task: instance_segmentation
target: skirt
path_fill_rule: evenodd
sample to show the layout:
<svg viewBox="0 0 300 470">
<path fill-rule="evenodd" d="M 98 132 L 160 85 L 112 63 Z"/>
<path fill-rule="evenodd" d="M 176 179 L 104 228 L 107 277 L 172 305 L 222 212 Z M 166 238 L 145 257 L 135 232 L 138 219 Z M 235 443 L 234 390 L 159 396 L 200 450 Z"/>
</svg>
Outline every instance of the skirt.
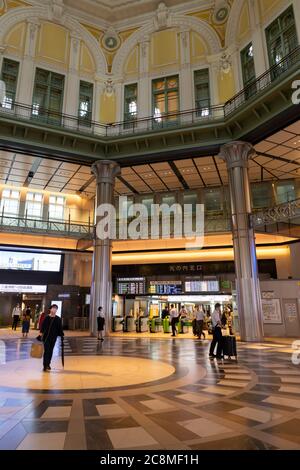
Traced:
<svg viewBox="0 0 300 470">
<path fill-rule="evenodd" d="M 26 320 L 25 319 L 22 323 L 22 333 L 27 333 L 29 332 L 30 322 Z"/>
<path fill-rule="evenodd" d="M 98 331 L 100 331 L 104 330 L 105 318 L 103 317 L 97 317 L 97 327 Z"/>
</svg>

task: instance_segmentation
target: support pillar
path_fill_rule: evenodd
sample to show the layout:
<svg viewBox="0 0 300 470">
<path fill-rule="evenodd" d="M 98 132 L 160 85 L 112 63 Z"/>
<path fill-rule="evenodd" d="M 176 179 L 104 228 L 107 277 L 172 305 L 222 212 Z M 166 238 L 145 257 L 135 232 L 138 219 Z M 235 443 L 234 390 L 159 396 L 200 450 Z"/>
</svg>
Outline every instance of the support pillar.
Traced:
<svg viewBox="0 0 300 470">
<path fill-rule="evenodd" d="M 95 233 L 94 245 L 91 292 L 90 329 L 91 335 L 96 335 L 97 329 L 97 323 L 96 319 L 99 305 L 103 307 L 103 311 L 105 315 L 105 331 L 110 333 L 111 329 L 112 291 L 112 270 L 111 266 L 112 248 L 112 239 L 99 239 Z M 107 160 L 94 162 L 91 169 L 96 178 L 96 201 L 95 214 L 98 207 L 102 204 L 113 204 L 113 193 L 115 181 L 115 177 L 120 173 L 120 168 L 117 163 Z M 95 219 L 95 224 L 97 225 L 99 218 L 96 214 Z"/>
<path fill-rule="evenodd" d="M 232 230 L 234 253 L 237 297 L 241 341 L 263 341 L 262 307 L 256 255 L 255 238 L 254 231 L 251 225 L 250 220 L 251 211 L 249 177 L 248 174 L 248 161 L 257 154 L 251 144 L 244 142 L 238 141 L 223 145 L 219 155 L 226 162 L 228 171 L 231 203 L 232 223 Z"/>
<path fill-rule="evenodd" d="M 17 102 L 31 106 L 32 102 L 33 89 L 34 85 L 35 71 L 35 62 L 36 44 L 38 36 L 39 27 L 40 27 L 38 20 L 34 18 L 28 21 L 27 26 L 25 46 L 24 57 L 20 69 L 19 76 L 23 78 L 20 81 L 19 87 L 16 98 Z M 30 110 L 22 110 L 22 114 L 26 117 L 30 117 Z"/>
</svg>

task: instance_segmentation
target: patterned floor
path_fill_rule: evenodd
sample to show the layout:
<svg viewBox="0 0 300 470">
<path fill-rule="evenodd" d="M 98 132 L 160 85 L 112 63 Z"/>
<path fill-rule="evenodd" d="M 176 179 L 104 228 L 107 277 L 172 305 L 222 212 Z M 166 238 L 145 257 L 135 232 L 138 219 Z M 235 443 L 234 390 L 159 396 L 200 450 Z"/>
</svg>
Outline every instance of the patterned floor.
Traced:
<svg viewBox="0 0 300 470">
<path fill-rule="evenodd" d="M 8 337 L 0 342 L 0 449 L 106 449 L 248 449 L 300 449 L 300 366 L 293 365 L 291 361 L 292 346 L 286 342 L 252 344 L 238 343 L 238 360 L 217 361 L 208 359 L 208 341 L 192 340 L 133 338 L 106 338 L 103 344 L 93 338 L 69 336 L 65 340 L 66 359 L 64 372 L 61 368 L 58 345 L 55 352 L 54 367 L 50 374 L 59 378 L 74 373 L 74 364 L 77 360 L 79 370 L 92 361 L 96 370 L 92 388 L 87 387 L 84 377 L 80 389 L 71 389 L 68 381 L 57 382 L 56 388 L 46 386 L 52 376 L 42 373 L 39 360 L 28 358 L 32 340 Z M 119 386 L 115 379 L 119 369 L 124 376 L 135 374 L 135 382 Z M 159 379 L 147 376 L 152 363 L 159 370 L 165 367 L 165 371 Z M 111 361 L 119 365 L 110 385 L 107 365 Z M 28 386 L 28 363 L 35 372 L 35 387 Z M 6 380 L 13 373 L 19 375 L 19 381 L 12 386 Z M 101 372 L 106 381 L 105 388 L 101 386 Z M 134 362 L 134 369 L 128 367 Z"/>
</svg>

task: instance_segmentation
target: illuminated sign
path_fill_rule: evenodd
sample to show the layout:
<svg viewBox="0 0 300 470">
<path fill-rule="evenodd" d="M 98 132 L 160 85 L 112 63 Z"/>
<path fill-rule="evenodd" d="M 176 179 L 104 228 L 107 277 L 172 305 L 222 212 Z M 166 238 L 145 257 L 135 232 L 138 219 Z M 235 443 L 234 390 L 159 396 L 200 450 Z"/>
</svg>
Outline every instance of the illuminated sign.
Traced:
<svg viewBox="0 0 300 470">
<path fill-rule="evenodd" d="M 61 264 L 61 255 L 55 254 L 36 253 L 30 252 L 22 252 L 4 251 L 0 251 L 0 270 L 12 270 L 35 271 L 59 272 Z"/>
<path fill-rule="evenodd" d="M 131 294 L 129 295 L 138 294 L 144 294 L 145 290 L 145 278 L 141 277 L 143 278 L 118 278 L 117 281 L 117 292 L 118 294 L 122 295 Z"/>
<path fill-rule="evenodd" d="M 45 285 L 24 285 L 4 284 L 0 284 L 0 292 L 11 293 L 46 293 L 47 291 L 47 286 Z"/>
</svg>

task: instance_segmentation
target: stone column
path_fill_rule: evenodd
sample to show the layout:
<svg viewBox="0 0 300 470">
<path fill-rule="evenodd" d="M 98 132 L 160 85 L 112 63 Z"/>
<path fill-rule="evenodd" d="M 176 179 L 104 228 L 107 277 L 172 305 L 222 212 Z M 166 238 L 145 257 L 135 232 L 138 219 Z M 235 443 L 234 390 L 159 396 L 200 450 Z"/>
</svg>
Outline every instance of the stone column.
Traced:
<svg viewBox="0 0 300 470">
<path fill-rule="evenodd" d="M 267 52 L 265 46 L 266 42 L 264 29 L 261 24 L 258 0 L 248 0 L 248 4 L 249 12 L 251 12 L 250 17 L 251 30 L 254 58 L 256 77 L 258 77 L 264 73 L 268 68 Z"/>
<path fill-rule="evenodd" d="M 191 91 L 193 87 L 193 82 L 191 69 L 190 62 L 190 41 L 189 30 L 184 29 L 179 32 L 180 52 L 181 65 L 180 76 L 180 82 L 182 85 L 180 88 L 180 111 L 190 110 L 195 108 L 195 104 L 193 100 L 194 93 Z M 187 119 L 190 119 L 190 116 L 187 116 Z"/>
<path fill-rule="evenodd" d="M 150 38 L 146 35 L 143 40 L 139 45 L 139 71 L 138 94 L 138 118 L 142 118 L 150 116 L 152 112 L 151 107 L 151 99 L 152 93 L 151 88 L 151 84 L 149 76 L 149 72 Z M 145 123 L 140 123 L 141 127 L 145 126 Z"/>
<path fill-rule="evenodd" d="M 228 171 L 231 203 L 233 244 L 234 250 L 236 285 L 241 341 L 263 341 L 262 307 L 256 253 L 254 229 L 251 227 L 250 218 L 251 212 L 249 179 L 248 172 L 248 163 L 249 159 L 255 156 L 255 151 L 251 144 L 239 141 L 223 145 L 221 149 L 219 156 L 226 161 Z"/>
<path fill-rule="evenodd" d="M 97 324 L 96 320 L 98 308 L 101 305 L 105 314 L 105 331 L 110 333 L 111 329 L 112 289 L 112 271 L 111 267 L 112 243 L 112 239 L 99 239 L 95 233 L 93 259 L 90 314 L 90 329 L 91 335 L 96 335 L 97 329 Z M 113 204 L 113 193 L 115 181 L 115 177 L 120 173 L 120 168 L 118 164 L 112 161 L 106 160 L 94 162 L 91 169 L 96 178 L 96 202 L 95 213 L 100 204 Z M 95 219 L 96 227 L 99 219 L 96 214 Z"/>
<path fill-rule="evenodd" d="M 33 19 L 28 21 L 27 27 L 24 56 L 20 69 L 19 73 L 19 77 L 23 77 L 19 82 L 19 88 L 17 94 L 16 101 L 22 104 L 31 105 L 32 101 L 35 73 L 35 64 L 36 44 L 38 35 L 39 27 L 40 26 L 38 20 L 33 18 Z M 30 117 L 30 112 L 26 110 L 19 111 L 27 117 Z"/>
<path fill-rule="evenodd" d="M 75 35 L 76 34 L 71 34 L 70 47 L 70 53 L 69 72 L 66 78 L 66 87 L 64 109 L 64 113 L 68 115 L 73 117 L 73 119 L 69 119 L 66 124 L 70 127 L 77 127 L 77 122 L 79 103 L 79 65 L 80 43 L 80 38 Z"/>
</svg>

